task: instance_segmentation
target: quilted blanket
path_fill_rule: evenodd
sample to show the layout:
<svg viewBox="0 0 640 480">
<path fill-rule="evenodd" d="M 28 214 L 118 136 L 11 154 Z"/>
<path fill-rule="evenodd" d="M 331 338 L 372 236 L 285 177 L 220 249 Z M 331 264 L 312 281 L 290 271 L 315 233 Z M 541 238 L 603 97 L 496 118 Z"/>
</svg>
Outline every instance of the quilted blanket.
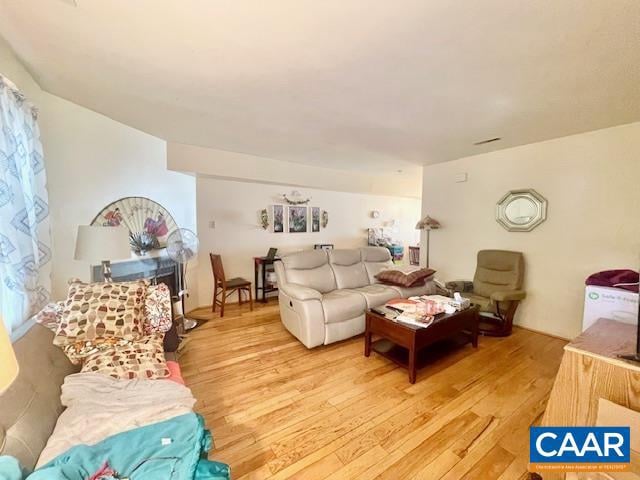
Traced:
<svg viewBox="0 0 640 480">
<path fill-rule="evenodd" d="M 59 417 L 54 431 L 40 457 L 37 466 L 41 466 L 77 445 L 92 445 L 116 434 L 192 412 L 195 400 L 189 388 L 169 380 L 119 380 L 104 375 L 92 373 L 80 373 L 67 376 L 62 387 L 61 400 L 66 409 Z"/>
<path fill-rule="evenodd" d="M 136 480 L 230 480 L 230 475 L 228 465 L 206 460 L 206 455 L 211 445 L 211 434 L 205 429 L 202 417 L 194 413 L 191 413 L 112 436 L 94 445 L 77 445 L 29 475 L 28 480 L 85 480 L 106 469 L 110 472 L 105 478 Z"/>
</svg>

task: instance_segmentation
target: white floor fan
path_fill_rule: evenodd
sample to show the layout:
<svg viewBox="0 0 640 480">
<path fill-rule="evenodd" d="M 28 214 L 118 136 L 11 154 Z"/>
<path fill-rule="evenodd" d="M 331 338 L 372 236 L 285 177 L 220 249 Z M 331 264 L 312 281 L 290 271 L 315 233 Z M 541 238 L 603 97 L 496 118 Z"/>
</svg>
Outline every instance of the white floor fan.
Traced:
<svg viewBox="0 0 640 480">
<path fill-rule="evenodd" d="M 189 292 L 187 282 L 187 268 L 188 262 L 196 257 L 198 250 L 199 242 L 195 233 L 188 229 L 180 228 L 170 233 L 167 239 L 167 245 L 166 249 L 169 257 L 177 263 L 177 277 L 176 282 L 177 294 L 180 300 L 183 317 L 183 326 L 185 331 L 195 328 L 198 324 L 197 320 L 185 318 L 184 313 L 185 309 L 184 304 L 185 297 L 189 297 Z"/>
</svg>

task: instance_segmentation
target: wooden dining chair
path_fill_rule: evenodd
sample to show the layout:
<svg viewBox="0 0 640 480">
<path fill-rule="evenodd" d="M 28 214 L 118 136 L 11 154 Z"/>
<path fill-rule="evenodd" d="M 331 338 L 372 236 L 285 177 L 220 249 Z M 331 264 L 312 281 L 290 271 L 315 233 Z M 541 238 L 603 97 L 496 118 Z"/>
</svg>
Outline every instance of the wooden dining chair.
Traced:
<svg viewBox="0 0 640 480">
<path fill-rule="evenodd" d="M 248 292 L 248 297 L 250 305 L 250 310 L 253 311 L 252 282 L 239 277 L 227 280 L 225 276 L 222 260 L 219 254 L 210 253 L 210 258 L 214 280 L 214 284 L 212 308 L 212 312 L 216 312 L 216 306 L 220 306 L 220 316 L 223 317 L 227 297 L 237 291 L 240 306 L 243 302 L 242 296 L 243 292 Z"/>
</svg>

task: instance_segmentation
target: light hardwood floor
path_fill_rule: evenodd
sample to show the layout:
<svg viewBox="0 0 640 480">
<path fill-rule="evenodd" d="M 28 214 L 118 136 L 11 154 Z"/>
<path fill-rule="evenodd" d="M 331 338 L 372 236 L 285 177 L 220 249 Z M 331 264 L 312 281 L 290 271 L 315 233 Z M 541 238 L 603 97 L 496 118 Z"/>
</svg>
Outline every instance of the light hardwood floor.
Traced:
<svg viewBox="0 0 640 480">
<path fill-rule="evenodd" d="M 180 361 L 185 379 L 198 401 L 196 408 L 213 431 L 215 447 L 209 457 L 230 464 L 234 479 L 423 479 L 492 479 L 511 480 L 527 478 L 528 427 L 540 419 L 566 342 L 518 328 L 511 337 L 501 339 L 482 337 L 477 351 L 468 345 L 435 357 L 433 363 L 419 371 L 415 386 L 408 383 L 407 373 L 380 356 L 363 357 L 363 336 L 307 351 L 280 323 L 277 305 L 274 301 L 249 312 L 248 306 L 229 306 L 223 320 L 201 309 L 192 316 L 212 319 L 191 334 L 191 339 Z"/>
</svg>

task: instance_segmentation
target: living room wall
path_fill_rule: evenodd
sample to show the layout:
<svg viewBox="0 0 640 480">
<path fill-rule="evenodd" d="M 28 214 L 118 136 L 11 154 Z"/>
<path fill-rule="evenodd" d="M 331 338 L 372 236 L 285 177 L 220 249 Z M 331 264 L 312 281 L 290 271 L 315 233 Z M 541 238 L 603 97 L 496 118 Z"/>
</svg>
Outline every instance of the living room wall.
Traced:
<svg viewBox="0 0 640 480">
<path fill-rule="evenodd" d="M 213 282 L 208 252 L 221 253 L 227 277 L 241 276 L 253 282 L 253 257 L 265 255 L 270 247 L 276 247 L 282 253 L 312 248 L 315 243 L 332 243 L 337 248 L 349 248 L 367 245 L 367 228 L 384 226 L 395 220 L 395 237 L 405 245 L 415 245 L 418 239 L 418 231 L 414 230 L 420 214 L 420 199 L 332 191 L 295 187 L 305 197 L 311 197 L 310 206 L 317 206 L 329 213 L 328 227 L 316 233 L 274 233 L 263 230 L 259 223 L 259 212 L 270 205 L 283 203 L 281 194 L 291 192 L 292 187 L 288 186 L 225 180 L 198 176 L 197 181 L 197 209 L 200 252 L 197 268 L 198 297 L 201 305 L 211 304 Z M 380 212 L 379 218 L 373 219 L 370 214 L 374 209 Z M 211 228 L 210 221 L 215 221 L 215 228 Z"/>
<path fill-rule="evenodd" d="M 580 334 L 584 299 L 584 280 L 589 274 L 606 269 L 621 268 L 637 269 L 640 261 L 640 189 L 637 182 L 640 177 L 640 122 L 460 159 L 455 161 L 428 166 L 424 168 L 422 212 L 430 215 L 442 222 L 442 229 L 431 233 L 431 266 L 438 270 L 437 277 L 443 280 L 471 279 L 475 270 L 477 250 L 491 248 L 524 251 L 526 263 L 525 287 L 528 296 L 521 305 L 516 317 L 516 323 L 529 328 L 568 338 Z M 548 199 L 548 219 L 530 233 L 508 232 L 495 221 L 495 204 L 509 189 L 533 188 Z M 469 175 L 466 182 L 456 183 L 455 178 L 460 172 Z"/>
<path fill-rule="evenodd" d="M 195 229 L 195 177 L 186 174 L 170 171 L 166 169 L 166 142 L 162 140 L 41 90 L 37 83 L 14 55 L 9 46 L 0 38 L 0 72 L 13 81 L 39 110 L 39 121 L 47 171 L 53 250 L 52 290 L 54 299 L 66 298 L 67 280 L 72 277 L 89 279 L 89 265 L 73 260 L 77 225 L 88 224 L 99 211 L 110 202 L 125 196 L 147 196 L 164 205 L 172 214 L 180 226 Z"/>
</svg>

